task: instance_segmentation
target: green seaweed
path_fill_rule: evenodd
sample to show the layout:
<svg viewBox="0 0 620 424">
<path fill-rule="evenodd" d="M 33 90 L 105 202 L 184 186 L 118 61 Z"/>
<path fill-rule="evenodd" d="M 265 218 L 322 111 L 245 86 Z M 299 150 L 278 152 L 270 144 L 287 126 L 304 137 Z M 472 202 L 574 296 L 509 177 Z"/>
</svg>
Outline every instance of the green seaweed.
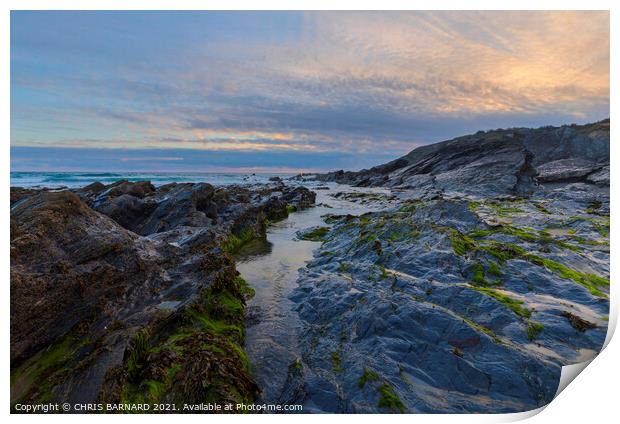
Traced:
<svg viewBox="0 0 620 424">
<path fill-rule="evenodd" d="M 609 235 L 610 225 L 609 216 L 601 216 L 600 218 L 596 218 L 580 216 L 570 216 L 567 223 L 564 224 L 565 226 L 570 224 L 571 222 L 580 221 L 589 222 L 596 230 L 603 237 L 607 238 Z"/>
<path fill-rule="evenodd" d="M 473 275 L 472 279 L 475 284 L 484 286 L 488 285 L 488 283 L 485 278 L 484 268 L 482 264 L 480 263 L 475 263 L 472 269 L 473 271 Z"/>
<path fill-rule="evenodd" d="M 375 371 L 371 370 L 366 367 L 364 367 L 363 373 L 360 377 L 358 381 L 358 386 L 360 389 L 365 387 L 366 383 L 369 382 L 379 381 L 380 377 L 379 376 Z"/>
<path fill-rule="evenodd" d="M 399 212 L 407 214 L 411 214 L 415 211 L 417 207 L 420 202 L 418 201 L 405 201 L 403 206 L 402 206 L 398 209 L 398 213 Z"/>
<path fill-rule="evenodd" d="M 230 234 L 226 242 L 222 244 L 223 251 L 229 254 L 233 254 L 236 252 L 245 244 L 257 237 L 257 234 L 251 228 L 246 228 L 237 233 L 238 234 L 232 233 Z"/>
<path fill-rule="evenodd" d="M 146 387 L 151 401 L 155 402 L 162 398 L 165 393 L 166 384 L 160 381 L 153 380 L 149 380 L 144 383 Z"/>
<path fill-rule="evenodd" d="M 255 290 L 247 284 L 246 280 L 244 279 L 239 275 L 238 275 L 234 277 L 234 283 L 237 289 L 243 294 L 245 298 L 249 298 L 254 297 L 255 293 Z"/>
<path fill-rule="evenodd" d="M 468 235 L 469 237 L 476 238 L 485 237 L 493 233 L 493 231 L 492 230 L 484 229 L 477 229 L 479 230 L 474 230 L 469 232 Z"/>
<path fill-rule="evenodd" d="M 609 242 L 605 241 L 600 241 L 588 239 L 580 236 L 574 235 L 574 233 L 569 235 L 571 240 L 583 245 L 596 246 L 609 246 Z"/>
<path fill-rule="evenodd" d="M 169 381 L 173 381 L 175 377 L 181 369 L 181 368 L 180 364 L 176 363 L 171 364 L 166 370 L 166 377 Z"/>
<path fill-rule="evenodd" d="M 594 221 L 592 223 L 601 236 L 606 237 L 608 237 L 610 228 L 609 224 L 604 224 Z"/>
<path fill-rule="evenodd" d="M 477 212 L 480 208 L 487 208 L 491 210 L 496 216 L 503 217 L 508 217 L 513 214 L 524 213 L 525 211 L 519 208 L 512 206 L 507 206 L 496 200 L 487 200 L 485 201 L 469 201 L 468 206 L 469 210 L 473 212 Z M 523 201 L 521 198 L 512 202 L 513 203 L 522 203 Z"/>
<path fill-rule="evenodd" d="M 574 251 L 581 251 L 580 247 L 569 244 L 562 240 L 555 239 L 548 231 L 543 229 L 539 231 L 529 228 L 519 228 L 505 224 L 493 230 L 475 230 L 468 233 L 469 237 L 478 238 L 485 237 L 494 233 L 501 233 L 515 237 L 530 243 L 547 244 L 554 244 L 562 248 Z"/>
<path fill-rule="evenodd" d="M 501 277 L 502 275 L 499 265 L 494 262 L 490 262 L 489 264 L 488 271 L 489 274 L 497 277 Z"/>
<path fill-rule="evenodd" d="M 494 342 L 500 344 L 502 343 L 501 339 L 491 330 L 485 327 L 470 320 L 463 318 L 463 322 L 464 322 L 471 327 L 476 330 L 484 333 L 493 339 Z"/>
<path fill-rule="evenodd" d="M 10 378 L 11 390 L 11 405 L 22 402 L 45 403 L 51 401 L 52 395 L 53 382 L 70 369 L 68 365 L 78 349 L 89 343 L 86 341 L 79 343 L 75 341 L 72 337 L 65 337 L 62 341 L 46 348 L 40 351 L 11 372 Z"/>
<path fill-rule="evenodd" d="M 462 256 L 469 252 L 482 251 L 489 253 L 501 263 L 518 258 L 530 261 L 536 265 L 544 267 L 563 278 L 569 279 L 587 288 L 593 295 L 606 298 L 609 297 L 598 288 L 609 286 L 609 280 L 594 274 L 584 273 L 579 272 L 557 262 L 529 253 L 523 248 L 514 244 L 507 243 L 503 243 L 493 240 L 488 241 L 482 244 L 452 228 L 440 227 L 436 227 L 440 231 L 448 232 L 450 236 L 455 253 Z M 534 240 L 545 242 L 549 240 L 550 235 L 544 231 L 540 234 L 531 233 L 523 229 L 516 229 L 513 227 L 505 226 L 497 231 L 509 233 L 523 239 Z M 553 241 L 564 247 L 569 244 L 559 241 Z"/>
<path fill-rule="evenodd" d="M 543 204 L 538 202 L 533 202 L 535 203 L 532 203 L 534 207 L 540 211 L 541 213 L 549 215 L 551 213 Z"/>
<path fill-rule="evenodd" d="M 559 263 L 549 259 L 540 257 L 533 254 L 527 254 L 523 257 L 537 265 L 542 266 L 551 271 L 562 278 L 571 280 L 581 285 L 589 290 L 591 294 L 600 297 L 608 297 L 598 289 L 601 287 L 606 287 L 610 285 L 609 280 L 593 274 L 583 273 L 579 272 Z"/>
<path fill-rule="evenodd" d="M 449 228 L 446 230 L 448 230 L 453 250 L 457 255 L 461 256 L 465 256 L 469 252 L 476 250 L 476 243 L 474 240 L 455 229 Z"/>
<path fill-rule="evenodd" d="M 486 295 L 495 299 L 500 302 L 513 311 L 517 315 L 528 319 L 531 315 L 531 311 L 528 309 L 523 307 L 523 301 L 516 300 L 496 290 L 484 287 L 471 287 L 475 290 Z"/>
<path fill-rule="evenodd" d="M 241 346 L 234 342 L 230 341 L 228 344 L 229 349 L 235 353 L 241 365 L 245 371 L 249 371 L 249 360 L 246 353 L 245 352 L 242 348 Z"/>
<path fill-rule="evenodd" d="M 340 352 L 336 351 L 332 351 L 334 352 L 331 352 L 331 357 L 332 365 L 334 372 L 341 372 L 342 370 L 341 365 L 341 361 Z"/>
<path fill-rule="evenodd" d="M 361 217 L 360 216 L 359 221 L 360 226 L 368 226 L 372 221 L 370 217 Z"/>
<path fill-rule="evenodd" d="M 373 242 L 378 239 L 377 238 L 376 234 L 369 234 L 365 232 L 361 232 L 363 233 L 360 233 L 360 238 L 359 243 L 362 244 L 368 244 Z"/>
<path fill-rule="evenodd" d="M 528 339 L 532 341 L 535 340 L 542 331 L 544 329 L 544 325 L 533 321 L 530 321 L 527 326 L 526 330 Z"/>
<path fill-rule="evenodd" d="M 380 279 L 387 279 L 390 275 L 386 269 L 385 266 L 381 265 L 379 265 L 380 275 Z"/>
<path fill-rule="evenodd" d="M 326 227 L 319 227 L 315 229 L 314 229 L 299 236 L 299 239 L 309 241 L 324 241 L 325 237 L 328 233 L 330 228 Z"/>
<path fill-rule="evenodd" d="M 470 201 L 468 204 L 468 208 L 470 211 L 475 212 L 479 209 L 482 204 L 482 202 L 476 201 Z"/>
<path fill-rule="evenodd" d="M 403 413 L 405 408 L 403 403 L 400 399 L 396 394 L 391 386 L 386 383 L 379 387 L 380 399 L 379 397 L 378 406 L 380 407 L 387 408 L 394 412 L 398 412 Z"/>
<path fill-rule="evenodd" d="M 479 246 L 479 249 L 486 252 L 490 254 L 500 261 L 501 264 L 511 259 L 520 257 L 526 253 L 525 249 L 521 248 L 521 247 L 514 244 L 492 241 L 487 244 Z"/>
<path fill-rule="evenodd" d="M 130 381 L 135 380 L 142 370 L 145 360 L 149 352 L 149 334 L 147 329 L 141 329 L 134 336 L 130 343 L 129 352 L 130 352 L 126 363 L 127 374 Z"/>
<path fill-rule="evenodd" d="M 508 217 L 514 214 L 524 213 L 525 211 L 519 208 L 512 206 L 506 206 L 498 202 L 489 201 L 485 202 L 485 206 L 490 207 L 497 216 L 502 217 Z"/>
<path fill-rule="evenodd" d="M 229 273 L 222 273 L 213 284 L 201 292 L 199 301 L 184 310 L 181 318 L 177 321 L 180 325 L 166 337 L 149 338 L 149 331 L 145 328 L 136 333 L 130 344 L 123 367 L 127 380 L 121 383 L 118 398 L 110 398 L 127 404 L 148 403 L 157 403 L 168 393 L 177 385 L 175 376 L 191 362 L 193 353 L 200 355 L 208 351 L 221 367 L 249 377 L 249 361 L 242 347 L 244 334 L 243 321 L 245 310 L 244 300 L 254 292 L 240 276 Z M 244 388 L 241 394 L 240 387 L 220 378 L 217 367 L 208 370 L 204 388 L 205 402 L 220 402 L 223 396 L 227 399 L 233 399 L 239 403 L 252 402 L 254 393 Z M 155 380 L 151 373 L 154 364 L 163 370 Z M 173 363 L 166 363 L 168 357 L 177 358 Z M 198 344 L 193 340 L 203 340 Z"/>
</svg>

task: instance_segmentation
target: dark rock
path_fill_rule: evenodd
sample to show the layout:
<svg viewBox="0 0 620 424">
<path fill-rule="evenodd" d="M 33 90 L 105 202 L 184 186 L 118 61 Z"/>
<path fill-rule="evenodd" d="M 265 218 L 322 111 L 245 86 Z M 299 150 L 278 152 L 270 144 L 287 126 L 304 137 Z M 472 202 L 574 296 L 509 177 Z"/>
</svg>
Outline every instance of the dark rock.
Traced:
<svg viewBox="0 0 620 424">
<path fill-rule="evenodd" d="M 155 187 L 148 181 L 129 182 L 127 181 L 119 181 L 112 184 L 105 189 L 100 195 L 108 198 L 112 198 L 127 194 L 140 198 L 142 198 L 155 191 Z"/>
<path fill-rule="evenodd" d="M 341 170 L 314 176 L 319 181 L 333 181 L 362 187 L 375 186 L 385 186 L 417 190 L 421 197 L 431 197 L 437 193 L 460 195 L 479 195 L 483 196 L 505 194 L 528 195 L 537 189 L 537 182 L 571 182 L 580 181 L 601 185 L 608 184 L 608 173 L 609 155 L 609 120 L 580 126 L 546 127 L 535 129 L 520 128 L 483 132 L 417 148 L 401 158 L 383 165 L 357 172 Z"/>
<path fill-rule="evenodd" d="M 609 165 L 604 165 L 601 169 L 590 174 L 586 177 L 586 181 L 595 185 L 605 187 L 609 187 L 610 181 L 610 169 Z"/>
<path fill-rule="evenodd" d="M 232 260 L 223 252 L 232 234 L 242 235 L 233 247 L 251 238 L 264 236 L 266 217 L 286 216 L 291 208 L 297 209 L 312 206 L 314 194 L 304 188 L 273 187 L 253 190 L 239 187 L 216 189 L 208 184 L 171 184 L 156 188 L 148 182 L 120 181 L 106 186 L 96 183 L 81 189 L 58 191 L 12 189 L 11 228 L 11 334 L 12 400 L 35 403 L 45 400 L 90 403 L 98 401 L 121 402 L 128 394 L 147 390 L 145 381 L 158 381 L 166 386 L 166 395 L 158 401 L 182 402 L 202 402 L 207 395 L 222 402 L 249 403 L 259 391 L 248 371 L 242 351 L 244 305 L 248 292 L 238 278 Z M 203 325 L 207 319 L 237 330 L 234 336 L 221 334 Z M 168 380 L 168 369 L 173 365 L 179 369 L 175 380 Z M 192 335 L 186 341 L 171 337 L 179 333 Z"/>
<path fill-rule="evenodd" d="M 578 159 L 571 158 L 573 159 L 562 159 L 545 163 L 539 166 L 537 180 L 542 183 L 549 182 L 576 182 L 580 181 L 585 182 L 588 175 L 600 170 L 601 166 L 594 162 L 576 158 Z"/>
<path fill-rule="evenodd" d="M 117 302 L 132 286 L 134 291 L 154 289 L 157 283 L 141 285 L 149 274 L 139 270 L 159 268 L 153 263 L 149 267 L 139 254 L 140 244 L 137 236 L 123 229 L 112 220 L 92 210 L 70 191 L 42 193 L 28 198 L 11 211 L 11 219 L 15 224 L 11 239 L 11 290 L 12 294 L 11 319 L 11 360 L 23 358 L 60 337 L 82 322 L 105 319 L 105 314 L 101 313 L 110 302 Z"/>
<path fill-rule="evenodd" d="M 135 231 L 142 219 L 150 214 L 158 205 L 154 202 L 144 202 L 141 199 L 130 194 L 123 194 L 117 197 L 113 197 L 97 206 L 98 211 L 110 217 L 127 229 Z"/>
<path fill-rule="evenodd" d="M 105 185 L 100 182 L 94 182 L 78 190 L 76 190 L 76 194 L 82 198 L 86 197 L 91 197 L 96 195 L 103 191 L 106 187 Z"/>
<path fill-rule="evenodd" d="M 313 192 L 304 187 L 297 187 L 293 188 L 287 187 L 284 191 L 282 195 L 282 199 L 288 203 L 296 206 L 299 210 L 308 208 L 315 204 L 316 197 L 316 193 Z"/>
<path fill-rule="evenodd" d="M 10 204 L 12 205 L 17 202 L 27 197 L 38 193 L 42 191 L 46 191 L 48 190 L 30 189 L 18 187 L 10 187 Z"/>
</svg>

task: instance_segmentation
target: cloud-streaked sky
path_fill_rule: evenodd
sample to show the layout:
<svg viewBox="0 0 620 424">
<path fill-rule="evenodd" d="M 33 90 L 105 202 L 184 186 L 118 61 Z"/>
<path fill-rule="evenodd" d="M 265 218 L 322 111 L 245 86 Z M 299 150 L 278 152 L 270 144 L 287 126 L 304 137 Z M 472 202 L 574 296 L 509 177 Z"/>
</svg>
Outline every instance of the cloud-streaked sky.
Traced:
<svg viewBox="0 0 620 424">
<path fill-rule="evenodd" d="M 422 145 L 486 128 L 594 122 L 609 116 L 609 12 L 225 12 L 24 12 L 11 13 L 11 122 L 12 170 L 211 170 L 259 168 L 268 170 L 358 168 L 380 164 Z"/>
</svg>

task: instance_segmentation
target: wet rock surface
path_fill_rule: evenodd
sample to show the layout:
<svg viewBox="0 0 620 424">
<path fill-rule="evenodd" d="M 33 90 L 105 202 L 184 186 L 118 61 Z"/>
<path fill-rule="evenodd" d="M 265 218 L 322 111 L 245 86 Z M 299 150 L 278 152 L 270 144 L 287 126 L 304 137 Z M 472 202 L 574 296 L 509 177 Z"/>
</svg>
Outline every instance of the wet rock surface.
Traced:
<svg viewBox="0 0 620 424">
<path fill-rule="evenodd" d="M 557 390 L 562 366 L 590 359 L 600 351 L 606 335 L 609 310 L 609 122 L 591 125 L 533 130 L 509 130 L 483 133 L 417 149 L 407 156 L 382 167 L 355 173 L 338 172 L 317 176 L 322 180 L 391 187 L 393 196 L 339 194 L 353 201 L 384 202 L 385 210 L 359 215 L 325 215 L 328 230 L 321 233 L 322 244 L 307 267 L 299 272 L 298 287 L 291 295 L 303 324 L 299 363 L 292 365 L 284 394 L 289 403 L 302 403 L 306 412 L 516 412 L 537 408 L 551 401 Z M 316 225 L 300 235 L 316 235 Z"/>
<path fill-rule="evenodd" d="M 263 235 L 267 223 L 287 216 L 290 211 L 303 209 L 314 204 L 314 194 L 305 188 L 282 185 L 217 188 L 207 184 L 170 184 L 156 188 L 148 182 L 121 181 L 107 186 L 97 183 L 72 191 L 11 189 L 11 401 L 32 403 L 51 401 L 82 402 L 104 401 L 130 403 L 252 402 L 259 390 L 248 371 L 247 359 L 243 350 L 245 301 L 253 292 L 239 276 L 229 255 L 245 243 Z"/>
<path fill-rule="evenodd" d="M 552 212 L 544 213 L 538 208 L 550 199 L 478 202 L 456 199 L 413 202 L 389 211 L 337 220 L 326 241 L 299 279 L 300 287 L 293 296 L 306 329 L 303 342 L 302 375 L 292 382 L 301 394 L 293 401 L 303 402 L 310 410 L 340 412 L 388 412 L 391 407 L 381 407 L 382 389 L 386 384 L 408 412 L 506 412 L 533 409 L 550 401 L 556 392 L 561 366 L 578 362 L 601 348 L 607 329 L 609 271 L 608 218 L 587 213 L 588 202 L 577 205 L 554 198 Z M 363 382 L 367 373 L 376 377 L 371 381 Z M 570 215 L 561 211 L 569 206 Z"/>
</svg>

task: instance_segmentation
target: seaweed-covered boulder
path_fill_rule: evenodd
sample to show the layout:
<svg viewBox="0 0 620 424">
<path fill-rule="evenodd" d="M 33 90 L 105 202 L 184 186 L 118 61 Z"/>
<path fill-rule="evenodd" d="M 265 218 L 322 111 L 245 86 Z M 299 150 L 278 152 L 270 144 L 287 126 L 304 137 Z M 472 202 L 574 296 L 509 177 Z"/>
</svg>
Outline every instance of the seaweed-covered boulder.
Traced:
<svg viewBox="0 0 620 424">
<path fill-rule="evenodd" d="M 252 237 L 264 236 L 266 216 L 288 214 L 290 209 L 309 205 L 308 189 L 295 189 L 289 202 L 282 199 L 282 187 L 254 189 L 238 187 L 216 189 L 208 184 L 170 184 L 156 189 L 148 182 L 121 181 L 110 185 L 94 184 L 81 189 L 56 191 L 15 189 L 11 215 L 11 401 L 34 403 L 47 401 L 91 403 L 100 400 L 117 403 L 208 401 L 247 403 L 255 399 L 258 389 L 250 374 L 243 348 L 243 324 L 246 299 L 252 292 L 238 276 L 229 254 Z M 163 390 L 154 395 L 149 384 L 157 384 Z"/>
</svg>

